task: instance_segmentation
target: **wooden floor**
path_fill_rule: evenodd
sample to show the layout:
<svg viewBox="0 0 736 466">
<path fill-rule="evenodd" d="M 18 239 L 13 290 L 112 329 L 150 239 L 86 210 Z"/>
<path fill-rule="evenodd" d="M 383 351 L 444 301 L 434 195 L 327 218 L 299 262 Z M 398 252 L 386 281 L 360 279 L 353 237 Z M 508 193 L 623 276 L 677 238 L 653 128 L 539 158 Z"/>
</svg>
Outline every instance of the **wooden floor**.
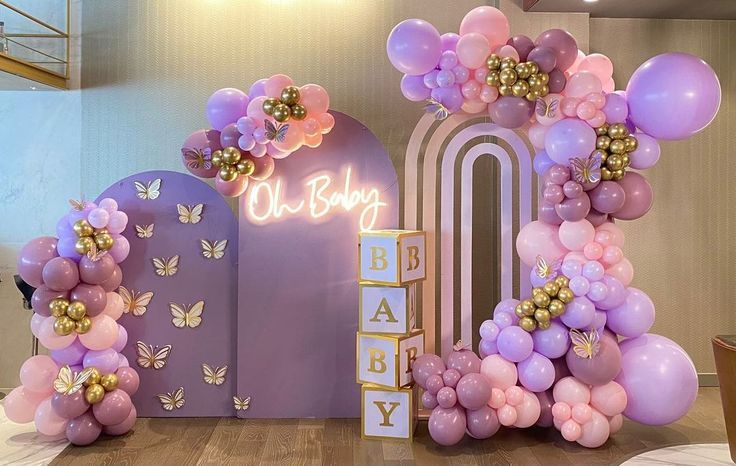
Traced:
<svg viewBox="0 0 736 466">
<path fill-rule="evenodd" d="M 695 405 L 688 415 L 676 423 L 665 427 L 650 427 L 627 421 L 622 429 L 601 448 L 591 450 L 565 442 L 555 429 L 504 429 L 492 438 L 483 441 L 466 438 L 455 447 L 439 447 L 429 438 L 426 422 L 420 424 L 413 443 L 361 440 L 359 420 L 332 419 L 326 420 L 241 420 L 231 418 L 139 419 L 132 433 L 122 437 L 102 438 L 90 447 L 68 447 L 54 460 L 53 465 L 148 464 L 198 465 L 202 464 L 275 465 L 508 465 L 602 465 L 617 464 L 641 452 L 665 446 L 692 443 L 726 442 L 724 422 L 717 388 L 702 388 Z"/>
</svg>

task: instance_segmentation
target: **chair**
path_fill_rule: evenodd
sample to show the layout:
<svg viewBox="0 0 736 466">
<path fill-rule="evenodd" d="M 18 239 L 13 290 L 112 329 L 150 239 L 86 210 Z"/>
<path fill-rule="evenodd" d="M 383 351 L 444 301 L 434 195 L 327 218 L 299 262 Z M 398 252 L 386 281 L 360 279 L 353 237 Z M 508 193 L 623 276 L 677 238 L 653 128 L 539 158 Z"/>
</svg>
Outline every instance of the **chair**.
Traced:
<svg viewBox="0 0 736 466">
<path fill-rule="evenodd" d="M 723 409 L 729 446 L 732 460 L 736 463 L 736 335 L 719 335 L 712 339 L 712 343 L 719 382 Z"/>
</svg>

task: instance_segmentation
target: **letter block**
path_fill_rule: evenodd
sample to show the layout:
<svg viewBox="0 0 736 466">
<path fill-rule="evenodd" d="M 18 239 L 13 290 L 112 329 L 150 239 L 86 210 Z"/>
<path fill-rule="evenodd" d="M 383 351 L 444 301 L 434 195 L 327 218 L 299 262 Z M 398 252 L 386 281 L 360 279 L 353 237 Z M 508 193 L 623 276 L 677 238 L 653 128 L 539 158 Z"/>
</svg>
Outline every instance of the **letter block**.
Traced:
<svg viewBox="0 0 736 466">
<path fill-rule="evenodd" d="M 411 440 L 418 420 L 418 399 L 416 387 L 402 389 L 395 391 L 387 390 L 371 385 L 363 385 L 361 389 L 361 425 L 361 437 L 365 439 L 402 439 Z"/>
<path fill-rule="evenodd" d="M 396 286 L 421 280 L 426 279 L 425 260 L 425 253 L 426 233 L 421 231 L 395 230 L 361 231 L 359 242 L 359 281 Z"/>
<path fill-rule="evenodd" d="M 382 285 L 362 284 L 358 286 L 360 291 L 359 312 L 359 332 L 385 334 L 408 334 L 414 329 L 416 319 L 415 302 L 415 283 L 398 287 L 390 287 Z"/>
<path fill-rule="evenodd" d="M 380 387 L 396 390 L 409 385 L 413 382 L 411 368 L 414 360 L 424 352 L 424 330 L 419 329 L 406 336 L 394 336 L 357 333 L 357 382 L 363 384 L 373 384 Z"/>
</svg>

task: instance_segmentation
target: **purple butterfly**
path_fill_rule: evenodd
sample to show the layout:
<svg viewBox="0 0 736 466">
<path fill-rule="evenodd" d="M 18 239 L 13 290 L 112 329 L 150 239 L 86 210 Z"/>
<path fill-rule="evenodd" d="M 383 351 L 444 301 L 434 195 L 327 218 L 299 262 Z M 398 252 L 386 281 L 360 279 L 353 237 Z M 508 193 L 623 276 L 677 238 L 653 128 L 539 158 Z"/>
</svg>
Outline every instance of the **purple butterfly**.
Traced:
<svg viewBox="0 0 736 466">
<path fill-rule="evenodd" d="M 440 102 L 433 98 L 429 98 L 426 103 L 424 107 L 425 112 L 433 114 L 436 120 L 443 120 L 447 118 L 450 113 L 446 107 Z"/>
<path fill-rule="evenodd" d="M 210 148 L 199 149 L 193 148 L 182 148 L 182 152 L 186 165 L 191 169 L 204 169 L 208 170 L 212 168 L 211 153 L 212 152 Z"/>
<path fill-rule="evenodd" d="M 573 177 L 578 183 L 582 184 L 595 183 L 601 180 L 601 167 L 602 163 L 601 154 L 599 151 L 594 151 L 591 155 L 586 158 L 570 158 L 570 166 Z"/>
<path fill-rule="evenodd" d="M 536 114 L 541 117 L 553 118 L 556 116 L 556 112 L 559 106 L 559 99 L 552 99 L 548 104 L 543 98 L 539 97 L 536 99 L 535 108 Z"/>
<path fill-rule="evenodd" d="M 289 128 L 289 124 L 279 124 L 275 125 L 269 120 L 265 120 L 264 124 L 265 126 L 265 134 L 266 138 L 270 141 L 283 142 L 287 133 Z"/>
</svg>

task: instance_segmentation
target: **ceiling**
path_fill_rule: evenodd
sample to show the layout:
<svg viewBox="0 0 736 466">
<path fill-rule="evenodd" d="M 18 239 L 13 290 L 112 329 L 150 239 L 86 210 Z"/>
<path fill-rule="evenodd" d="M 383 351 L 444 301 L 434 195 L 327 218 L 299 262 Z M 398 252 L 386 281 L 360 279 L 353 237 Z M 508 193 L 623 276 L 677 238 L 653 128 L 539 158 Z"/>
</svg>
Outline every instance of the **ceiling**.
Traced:
<svg viewBox="0 0 736 466">
<path fill-rule="evenodd" d="M 587 2 L 583 0 L 517 0 L 517 3 L 522 3 L 525 11 L 534 12 L 587 12 L 593 17 L 684 19 L 701 19 L 736 20 L 736 0 L 598 0 L 594 2 Z"/>
</svg>

